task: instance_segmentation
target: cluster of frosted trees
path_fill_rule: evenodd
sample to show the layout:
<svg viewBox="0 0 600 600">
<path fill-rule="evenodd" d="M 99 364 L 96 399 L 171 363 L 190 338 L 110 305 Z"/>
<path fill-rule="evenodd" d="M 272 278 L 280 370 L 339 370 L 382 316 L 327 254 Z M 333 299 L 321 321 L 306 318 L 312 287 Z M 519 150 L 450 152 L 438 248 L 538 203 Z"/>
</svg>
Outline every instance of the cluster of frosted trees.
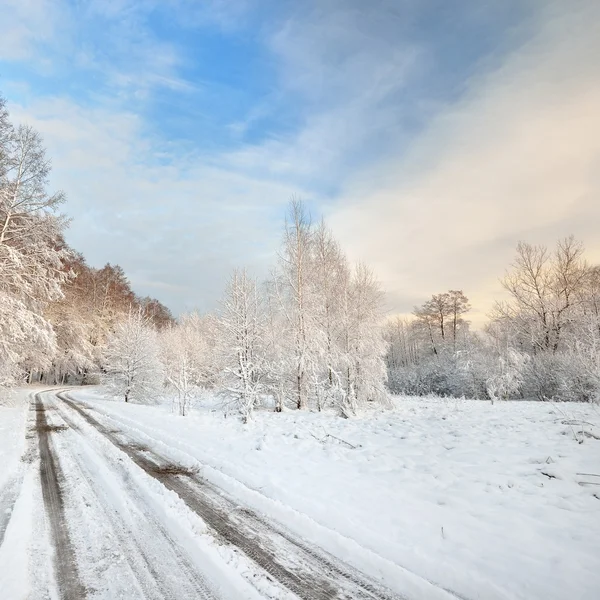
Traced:
<svg viewBox="0 0 600 600">
<path fill-rule="evenodd" d="M 278 262 L 268 282 L 259 283 L 242 270 L 232 274 L 219 310 L 210 315 L 186 314 L 176 321 L 159 301 L 135 296 L 121 267 L 110 265 L 95 270 L 63 241 L 66 220 L 58 211 L 64 195 L 48 193 L 49 162 L 38 134 L 28 126 L 15 127 L 9 120 L 4 101 L 0 99 L 0 386 L 37 381 L 54 384 L 105 382 L 126 400 L 146 402 L 162 395 L 174 395 L 177 411 L 186 415 L 194 397 L 207 388 L 234 404 L 247 420 L 257 403 L 271 403 L 279 412 L 287 407 L 322 409 L 329 406 L 348 416 L 364 403 L 385 399 L 385 344 L 380 332 L 382 293 L 370 270 L 364 264 L 351 267 L 325 224 L 313 226 L 299 201 L 292 201 Z"/>
<path fill-rule="evenodd" d="M 243 270 L 236 270 L 230 278 L 219 310 L 213 315 L 187 315 L 160 333 L 158 339 L 165 380 L 176 393 L 176 404 L 180 413 L 185 415 L 193 397 L 199 390 L 211 388 L 238 408 L 244 419 L 249 418 L 255 406 L 264 402 L 279 411 L 289 408 L 321 410 L 330 406 L 347 417 L 368 402 L 380 402 L 386 399 L 385 342 L 381 334 L 383 296 L 378 283 L 369 269 L 363 264 L 351 266 L 324 223 L 314 226 L 310 221 L 301 202 L 293 200 L 291 204 L 277 265 L 268 281 L 260 283 Z"/>
<path fill-rule="evenodd" d="M 386 357 L 390 388 L 396 393 L 433 394 L 495 399 L 526 398 L 583 401 L 600 400 L 600 267 L 585 262 L 583 246 L 571 237 L 558 242 L 554 250 L 523 243 L 517 245 L 516 258 L 502 281 L 508 300 L 497 303 L 483 332 L 471 332 L 463 316 L 470 308 L 462 292 L 453 291 L 437 295 L 415 311 L 413 319 L 396 319 L 387 324 L 385 333 L 388 349 Z"/>
<path fill-rule="evenodd" d="M 65 246 L 61 236 L 65 221 L 55 212 L 64 199 L 61 193 L 49 194 L 46 189 L 50 166 L 38 135 L 32 128 L 24 126 L 15 127 L 9 120 L 4 101 L 0 97 L 0 384 L 10 384 L 17 380 L 28 365 L 36 364 L 43 368 L 48 366 L 57 346 L 54 331 L 44 313 L 48 305 L 61 297 L 61 286 L 70 276 L 64 265 L 71 253 Z"/>
<path fill-rule="evenodd" d="M 10 386 L 21 382 L 39 380 L 49 383 L 85 380 L 88 374 L 102 371 L 109 340 L 120 322 L 125 321 L 131 310 L 139 310 L 157 325 L 163 325 L 172 320 L 167 310 L 157 300 L 136 298 L 120 267 L 108 265 L 102 269 L 90 269 L 82 258 L 65 244 L 63 234 L 67 221 L 58 211 L 64 200 L 62 193 L 52 193 L 47 190 L 50 167 L 40 136 L 31 127 L 14 125 L 9 119 L 4 100 L 0 97 L 0 386 Z"/>
<path fill-rule="evenodd" d="M 277 411 L 290 405 L 300 409 L 334 407 L 344 416 L 352 415 L 363 404 L 385 400 L 385 344 L 381 334 L 383 296 L 377 280 L 365 264 L 350 266 L 341 249 L 324 223 L 313 227 L 300 201 L 292 200 L 278 262 L 270 279 L 261 287 L 243 271 L 234 273 L 230 281 L 218 320 L 225 379 L 232 394 L 237 396 L 244 413 L 248 414 L 263 393 L 273 397 Z"/>
<path fill-rule="evenodd" d="M 291 201 L 278 257 L 268 281 L 259 282 L 242 269 L 232 273 L 219 309 L 210 315 L 188 314 L 175 320 L 158 300 L 136 297 L 121 267 L 92 268 L 62 240 L 66 220 L 58 211 L 64 195 L 48 191 L 49 162 L 38 134 L 30 127 L 13 125 L 0 97 L 0 387 L 35 381 L 47 383 L 90 383 L 103 381 L 127 401 L 147 402 L 159 396 L 173 396 L 176 410 L 185 416 L 195 398 L 206 389 L 222 397 L 248 419 L 257 405 L 268 405 L 279 411 L 289 408 L 322 410 L 330 407 L 347 417 L 369 402 L 386 402 L 386 385 L 393 393 L 450 395 L 492 399 L 527 398 L 587 401 L 600 398 L 600 268 L 586 264 L 583 246 L 570 237 L 559 242 L 553 251 L 520 242 L 514 263 L 502 281 L 509 300 L 497 304 L 484 331 L 472 332 L 465 317 L 471 308 L 462 290 L 439 293 L 416 309 L 411 319 L 395 318 L 383 325 L 383 294 L 371 270 L 363 264 L 351 265 L 324 223 L 312 224 L 300 200 Z"/>
</svg>

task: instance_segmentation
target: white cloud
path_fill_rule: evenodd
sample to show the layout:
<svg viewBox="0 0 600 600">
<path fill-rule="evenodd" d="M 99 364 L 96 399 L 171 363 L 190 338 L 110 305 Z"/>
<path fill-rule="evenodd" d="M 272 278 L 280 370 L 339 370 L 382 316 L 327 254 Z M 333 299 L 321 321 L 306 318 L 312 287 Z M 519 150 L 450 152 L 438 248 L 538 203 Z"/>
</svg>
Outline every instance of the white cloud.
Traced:
<svg viewBox="0 0 600 600">
<path fill-rule="evenodd" d="M 54 40 L 59 24 L 65 17 L 61 0 L 3 0 L 0 10 L 1 15 L 0 22 L 0 59 L 7 60 L 23 60 L 32 58 L 38 45 Z"/>
<path fill-rule="evenodd" d="M 152 10 L 153 1 L 140 5 L 124 0 L 116 0 L 102 9 L 125 16 L 123 54 L 132 40 L 140 43 L 125 64 L 102 72 L 122 95 L 115 100 L 98 99 L 98 108 L 85 108 L 72 100 L 44 98 L 25 106 L 12 106 L 15 116 L 31 121 L 45 136 L 55 167 L 54 182 L 69 193 L 68 212 L 75 217 L 68 239 L 96 264 L 109 260 L 120 263 L 144 292 L 155 293 L 177 310 L 186 305 L 213 306 L 230 267 L 249 263 L 264 272 L 279 242 L 280 218 L 289 195 L 297 193 L 319 203 L 327 195 L 332 226 L 352 256 L 372 263 L 390 291 L 390 308 L 404 313 L 436 291 L 462 287 L 480 309 L 479 320 L 498 290 L 497 280 L 512 257 L 515 242 L 521 238 L 552 243 L 558 237 L 572 232 L 587 241 L 593 256 L 600 257 L 595 227 L 600 220 L 599 132 L 600 79 L 595 59 L 600 53 L 599 10 L 592 0 L 568 7 L 560 1 L 531 4 L 541 11 L 537 36 L 507 58 L 499 68 L 473 78 L 460 102 L 443 108 L 408 151 L 381 160 L 386 140 L 404 141 L 400 103 L 414 75 L 432 57 L 425 45 L 404 40 L 403 35 L 411 26 L 412 1 L 379 0 L 376 10 L 357 0 L 308 3 L 268 34 L 268 44 L 280 69 L 281 80 L 268 102 L 249 108 L 247 117 L 229 128 L 241 136 L 249 125 L 288 101 L 301 124 L 295 132 L 269 136 L 264 142 L 210 155 L 191 155 L 170 141 L 149 138 L 140 117 L 120 107 L 129 92 L 142 95 L 158 85 L 187 93 L 190 85 L 177 76 L 183 59 L 175 47 L 163 44 L 137 27 L 136 10 Z M 214 14 L 202 10 L 190 21 L 215 23 L 230 31 L 248 14 L 250 2 L 227 3 L 216 0 Z M 103 69 L 103 61 L 91 51 L 78 57 L 92 69 Z M 189 0 L 173 0 L 174 9 L 183 14 Z M 366 163 L 379 159 L 377 168 L 367 170 Z M 27 48 L 27 36 L 22 36 L 22 48 Z"/>
<path fill-rule="evenodd" d="M 587 243 L 590 257 L 600 262 L 600 240 L 596 232 L 600 219 L 600 81 L 600 5 L 590 0 L 575 7 L 558 2 L 548 5 L 541 14 L 536 37 L 510 55 L 500 68 L 472 79 L 466 97 L 440 114 L 412 147 L 407 157 L 389 159 L 384 165 L 350 179 L 339 203 L 332 208 L 331 223 L 353 256 L 373 263 L 391 292 L 399 312 L 410 311 L 416 295 L 424 300 L 431 294 L 449 288 L 463 288 L 480 310 L 473 321 L 481 321 L 494 296 L 500 292 L 497 281 L 512 258 L 514 246 L 519 239 L 551 244 L 559 237 L 573 233 Z"/>
<path fill-rule="evenodd" d="M 220 295 L 229 272 L 234 266 L 246 265 L 260 274 L 265 274 L 279 241 L 280 222 L 273 219 L 273 206 L 276 213 L 283 213 L 285 204 L 295 190 L 283 184 L 251 177 L 220 165 L 219 156 L 206 157 L 182 154 L 173 149 L 167 156 L 171 162 L 165 162 L 165 155 L 156 156 L 161 143 L 145 137 L 140 119 L 134 114 L 98 108 L 89 110 L 67 100 L 46 98 L 25 107 L 13 104 L 9 106 L 13 120 L 29 122 L 43 134 L 54 167 L 51 184 L 66 191 L 69 200 L 64 210 L 74 219 L 66 238 L 75 248 L 82 251 L 94 267 L 112 261 L 123 266 L 139 293 L 156 295 L 176 311 L 192 307 L 213 308 Z"/>
</svg>

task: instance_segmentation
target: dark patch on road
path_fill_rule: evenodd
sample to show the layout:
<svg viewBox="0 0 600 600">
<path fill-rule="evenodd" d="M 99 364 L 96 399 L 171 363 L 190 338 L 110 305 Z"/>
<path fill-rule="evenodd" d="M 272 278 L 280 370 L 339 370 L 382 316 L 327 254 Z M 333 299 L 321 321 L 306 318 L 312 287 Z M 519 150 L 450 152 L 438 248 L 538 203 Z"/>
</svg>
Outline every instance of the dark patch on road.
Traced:
<svg viewBox="0 0 600 600">
<path fill-rule="evenodd" d="M 65 425 L 52 425 L 48 424 L 48 425 L 43 426 L 43 428 L 38 427 L 37 429 L 38 433 L 41 429 L 46 432 L 59 432 L 67 430 L 69 428 Z"/>
<path fill-rule="evenodd" d="M 162 464 L 152 467 L 152 473 L 159 477 L 163 476 L 172 475 L 180 475 L 184 476 L 191 477 L 196 474 L 196 471 L 174 464 Z"/>
<path fill-rule="evenodd" d="M 128 444 L 130 448 L 135 451 L 141 451 L 139 452 L 147 451 L 149 450 L 148 446 L 143 444 L 132 442 Z M 118 431 L 111 431 L 111 433 L 118 433 Z"/>
<path fill-rule="evenodd" d="M 58 588 L 62 600 L 80 600 L 86 597 L 86 590 L 80 581 L 71 540 L 68 531 L 65 517 L 64 504 L 60 483 L 64 478 L 60 465 L 56 459 L 51 446 L 49 435 L 54 429 L 48 424 L 42 399 L 40 394 L 35 394 L 36 426 L 39 442 L 40 464 L 40 475 L 44 505 L 50 525 L 52 542 L 55 550 L 54 555 L 54 563 Z"/>
<path fill-rule="evenodd" d="M 220 538 L 237 548 L 280 583 L 303 600 L 331 600 L 336 599 L 359 600 L 392 600 L 401 598 L 322 551 L 317 551 L 289 534 L 278 529 L 248 509 L 242 509 L 211 484 L 198 477 L 196 472 L 174 464 L 146 448 L 141 452 L 136 449 L 136 444 L 123 440 L 123 432 L 106 427 L 80 406 L 62 393 L 57 396 L 115 445 L 128 455 L 130 459 L 147 473 L 179 496 L 193 512 L 199 515 L 216 534 Z M 299 566 L 289 567 L 280 559 L 274 546 L 268 543 L 268 538 L 275 538 L 292 553 L 292 558 L 296 558 Z M 289 560 L 290 556 L 279 553 L 282 558 Z M 241 513 L 246 519 L 239 519 Z"/>
</svg>

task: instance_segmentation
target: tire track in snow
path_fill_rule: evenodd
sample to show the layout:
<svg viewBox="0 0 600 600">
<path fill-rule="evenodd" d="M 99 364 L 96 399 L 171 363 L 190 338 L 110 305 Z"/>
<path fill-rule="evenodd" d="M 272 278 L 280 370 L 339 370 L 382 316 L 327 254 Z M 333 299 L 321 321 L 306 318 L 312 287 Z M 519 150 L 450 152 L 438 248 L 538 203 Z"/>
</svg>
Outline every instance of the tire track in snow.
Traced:
<svg viewBox="0 0 600 600">
<path fill-rule="evenodd" d="M 74 553 L 65 518 L 64 503 L 60 482 L 64 477 L 59 463 L 54 454 L 49 435 L 52 429 L 48 424 L 40 392 L 34 395 L 34 408 L 36 412 L 36 428 L 40 457 L 40 478 L 44 505 L 50 526 L 51 538 L 54 549 L 54 565 L 58 589 L 62 600 L 80 600 L 86 596 L 86 591 L 80 580 Z"/>
<path fill-rule="evenodd" d="M 121 513 L 123 506 L 109 492 L 110 485 L 102 475 L 102 468 L 107 466 L 120 477 L 126 479 L 130 476 L 122 466 L 113 464 L 84 441 L 76 450 L 68 453 L 73 456 L 75 464 L 103 509 L 103 517 L 117 539 L 120 553 L 124 556 L 146 600 L 181 600 L 185 599 L 204 600 L 213 600 L 217 598 L 206 581 L 152 511 L 148 510 L 144 500 L 136 491 L 134 486 L 120 482 L 120 490 L 127 492 L 127 519 Z M 76 435 L 85 436 L 79 426 L 59 409 L 58 415 Z M 93 468 L 91 464 L 97 461 Z"/>
<path fill-rule="evenodd" d="M 69 407 L 75 411 L 148 474 L 159 481 L 168 489 L 175 492 L 220 538 L 237 548 L 284 586 L 303 600 L 401 600 L 401 596 L 395 594 L 323 551 L 315 549 L 262 519 L 252 511 L 241 507 L 225 496 L 218 488 L 174 465 L 170 461 L 146 448 L 142 449 L 133 440 L 128 440 L 125 433 L 106 427 L 63 393 L 58 393 L 58 397 Z"/>
</svg>

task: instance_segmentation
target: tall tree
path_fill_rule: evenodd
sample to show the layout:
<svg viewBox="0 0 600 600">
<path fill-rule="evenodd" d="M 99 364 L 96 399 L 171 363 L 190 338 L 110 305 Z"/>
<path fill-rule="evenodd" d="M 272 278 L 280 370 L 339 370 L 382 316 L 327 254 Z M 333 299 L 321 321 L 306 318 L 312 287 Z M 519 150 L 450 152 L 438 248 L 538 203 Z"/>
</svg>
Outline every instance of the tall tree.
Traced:
<svg viewBox="0 0 600 600">
<path fill-rule="evenodd" d="M 13 127 L 9 120 L 4 101 L 0 98 L 0 370 L 5 381 L 15 380 L 24 369 L 45 368 L 50 362 L 55 349 L 55 334 L 43 313 L 46 305 L 62 297 L 61 287 L 72 275 L 64 266 L 72 254 L 61 237 L 67 221 L 56 211 L 65 198 L 62 193 L 48 193 L 50 166 L 39 134 L 27 126 Z"/>
<path fill-rule="evenodd" d="M 511 269 L 502 280 L 502 284 L 510 295 L 510 301 L 495 304 L 494 319 L 503 319 L 513 330 L 523 347 L 529 346 L 533 352 L 551 351 L 556 352 L 560 347 L 570 320 L 581 300 L 581 293 L 585 285 L 588 268 L 583 259 L 583 246 L 572 237 L 560 240 L 553 254 L 544 246 L 536 246 L 522 242 L 517 245 L 517 255 Z"/>
<path fill-rule="evenodd" d="M 288 321 L 288 325 L 294 340 L 294 385 L 297 409 L 307 408 L 308 404 L 307 366 L 310 359 L 309 352 L 311 321 L 310 306 L 311 302 L 309 281 L 311 265 L 311 254 L 313 239 L 313 230 L 310 218 L 303 203 L 299 199 L 293 198 L 290 203 L 289 212 L 285 225 L 283 247 L 280 257 L 281 275 L 278 281 L 281 285 L 278 289 L 281 305 Z"/>
<path fill-rule="evenodd" d="M 226 390 L 234 397 L 245 422 L 250 418 L 264 384 L 263 380 L 266 373 L 264 345 L 265 333 L 265 316 L 256 281 L 248 276 L 245 270 L 234 272 L 227 286 L 218 322 L 220 337 L 220 346 Z"/>
<path fill-rule="evenodd" d="M 385 357 L 386 347 L 382 333 L 383 313 L 383 294 L 379 283 L 371 270 L 364 263 L 359 263 L 355 268 L 342 293 L 344 310 L 343 329 L 343 353 L 341 374 L 344 385 L 344 392 L 340 399 L 340 407 L 343 415 L 348 416 L 355 413 L 358 407 L 369 401 L 383 401 L 386 396 L 384 384 L 386 379 Z"/>
<path fill-rule="evenodd" d="M 157 333 L 147 318 L 142 314 L 141 310 L 131 310 L 126 318 L 118 323 L 114 332 L 109 339 L 104 356 L 104 366 L 107 382 L 114 393 L 123 397 L 126 402 L 133 400 L 143 403 L 152 402 L 161 391 L 163 379 L 163 367 L 159 357 L 159 349 Z"/>
<path fill-rule="evenodd" d="M 338 243 L 322 220 L 314 232 L 313 240 L 312 263 L 310 274 L 312 322 L 313 326 L 310 338 L 311 353 L 310 370 L 314 395 L 319 409 L 328 403 L 331 391 L 335 386 L 335 369 L 339 361 L 340 343 L 343 333 L 340 294 L 350 277 L 349 268 L 345 257 Z"/>
</svg>

